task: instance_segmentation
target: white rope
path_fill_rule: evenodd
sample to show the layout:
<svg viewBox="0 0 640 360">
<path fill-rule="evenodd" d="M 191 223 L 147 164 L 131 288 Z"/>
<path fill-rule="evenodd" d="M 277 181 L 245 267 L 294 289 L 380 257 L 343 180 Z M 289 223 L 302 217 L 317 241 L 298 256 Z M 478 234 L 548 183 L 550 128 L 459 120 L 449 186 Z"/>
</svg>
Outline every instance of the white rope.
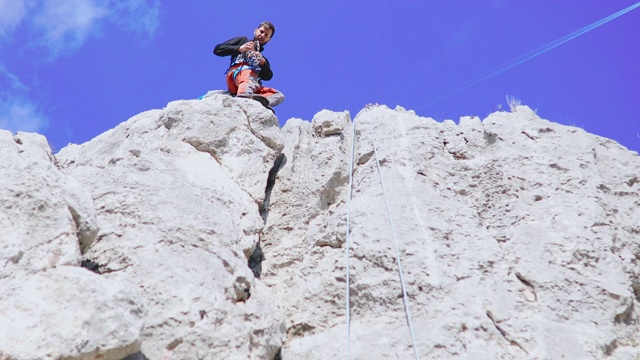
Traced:
<svg viewBox="0 0 640 360">
<path fill-rule="evenodd" d="M 346 316 L 347 338 L 347 360 L 350 360 L 350 306 L 350 232 L 350 206 L 352 197 L 354 160 L 355 154 L 355 128 L 356 120 L 359 116 L 368 107 L 364 107 L 355 117 L 352 122 L 352 146 L 349 177 L 349 193 L 347 201 L 346 239 L 346 265 L 345 269 L 346 273 L 346 288 L 345 292 L 346 306 Z"/>
<path fill-rule="evenodd" d="M 399 247 L 395 230 L 391 215 L 389 204 L 379 163 L 378 155 L 373 128 L 373 124 L 371 124 L 371 138 L 372 138 L 377 167 L 383 192 L 385 202 L 395 246 L 397 263 L 403 296 L 403 300 L 406 318 L 410 332 L 415 356 L 416 360 L 419 359 L 411 317 L 409 306 L 408 298 L 405 286 L 403 272 L 401 264 Z"/>
</svg>

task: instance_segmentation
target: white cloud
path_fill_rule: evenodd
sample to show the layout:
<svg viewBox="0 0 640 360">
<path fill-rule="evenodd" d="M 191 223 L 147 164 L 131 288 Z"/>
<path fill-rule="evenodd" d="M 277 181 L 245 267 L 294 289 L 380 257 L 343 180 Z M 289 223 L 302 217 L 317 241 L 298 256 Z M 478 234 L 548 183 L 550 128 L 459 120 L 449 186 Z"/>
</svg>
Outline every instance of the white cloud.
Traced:
<svg viewBox="0 0 640 360">
<path fill-rule="evenodd" d="M 26 95 L 29 89 L 16 75 L 9 71 L 3 63 L 0 63 L 0 129 L 6 129 L 13 132 L 20 131 L 38 132 L 44 130 L 47 126 L 49 122 L 48 118 L 40 111 L 35 103 L 27 99 Z"/>
<path fill-rule="evenodd" d="M 146 0 L 135 0 L 121 1 L 113 0 L 109 2 L 112 10 L 112 20 L 116 23 L 125 26 L 128 30 L 140 33 L 144 33 L 150 36 L 154 34 L 159 25 L 159 18 L 160 0 L 152 0 L 148 5 Z"/>
<path fill-rule="evenodd" d="M 47 48 L 52 59 L 61 55 L 78 49 L 90 38 L 100 36 L 103 29 L 110 24 L 128 31 L 138 33 L 147 36 L 153 36 L 159 25 L 159 18 L 160 0 L 0 0 L 0 38 L 7 38 L 23 21 L 32 32 L 31 45 Z"/>
<path fill-rule="evenodd" d="M 21 82 L 19 78 L 14 74 L 7 70 L 4 64 L 0 63 L 0 75 L 4 76 L 9 82 L 9 84 L 12 89 L 21 91 L 25 91 L 29 90 L 29 88 Z"/>
<path fill-rule="evenodd" d="M 26 13 L 27 7 L 26 1 L 22 0 L 0 0 L 0 38 L 7 37 L 11 35 L 15 29 L 22 21 Z"/>
<path fill-rule="evenodd" d="M 108 15 L 108 10 L 93 0 L 67 0 L 63 1 L 44 1 L 44 4 L 33 20 L 32 24 L 37 30 L 40 35 L 39 43 L 43 46 L 48 47 L 53 57 L 67 50 L 74 50 L 80 47 L 86 40 L 89 37 L 97 34 L 100 28 L 100 21 Z"/>
<path fill-rule="evenodd" d="M 20 131 L 33 132 L 41 132 L 46 129 L 49 122 L 48 118 L 39 110 L 36 104 L 24 98 L 6 96 L 0 99 L 0 129 L 5 129 L 14 132 Z"/>
<path fill-rule="evenodd" d="M 10 55 L 5 49 L 5 45 L 19 45 L 23 50 L 46 49 L 51 60 L 74 51 L 81 47 L 85 42 L 94 37 L 100 36 L 104 29 L 109 26 L 150 37 L 154 36 L 159 24 L 160 0 L 0 0 L 0 52 L 3 56 Z M 29 94 L 32 90 L 0 62 L 0 128 L 16 131 L 42 132 L 48 127 L 49 120 L 40 106 L 32 100 Z M 24 43 L 13 44 L 18 39 Z M 19 36 L 11 36 L 19 32 Z"/>
</svg>

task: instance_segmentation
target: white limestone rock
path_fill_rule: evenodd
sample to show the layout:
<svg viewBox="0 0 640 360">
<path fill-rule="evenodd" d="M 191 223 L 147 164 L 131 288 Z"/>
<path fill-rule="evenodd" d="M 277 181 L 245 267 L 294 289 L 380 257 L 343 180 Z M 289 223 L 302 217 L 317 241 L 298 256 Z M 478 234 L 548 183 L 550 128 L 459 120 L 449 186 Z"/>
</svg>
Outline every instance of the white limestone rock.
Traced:
<svg viewBox="0 0 640 360">
<path fill-rule="evenodd" d="M 0 359 L 120 359 L 139 350 L 144 322 L 145 312 L 136 289 L 115 281 L 105 279 L 83 268 L 71 266 L 61 266 L 46 270 L 25 278 L 17 276 L 0 280 L 0 292 L 2 296 L 0 303 Z"/>
<path fill-rule="evenodd" d="M 0 200 L 0 226 L 3 230 L 0 234 L 0 280 L 15 271 L 36 272 L 60 265 L 79 265 L 81 250 L 92 243 L 98 230 L 91 198 L 73 179 L 61 173 L 56 167 L 56 161 L 45 138 L 39 134 L 19 133 L 14 136 L 8 131 L 0 130 Z"/>
<path fill-rule="evenodd" d="M 146 112 L 136 116 L 85 144 L 65 148 L 57 155 L 63 171 L 78 180 L 92 194 L 101 230 L 85 256 L 98 264 L 104 277 L 140 290 L 147 313 L 141 350 L 148 359 L 227 358 L 272 359 L 282 345 L 285 330 L 282 316 L 265 286 L 255 279 L 246 261 L 257 245 L 263 222 L 258 212 L 258 203 L 263 195 L 268 172 L 278 152 L 279 131 L 273 114 L 255 101 L 216 95 L 200 100 L 171 102 L 165 109 Z"/>
<path fill-rule="evenodd" d="M 559 125 L 542 119 L 524 105 L 512 113 L 494 113 L 484 120 L 466 117 L 457 125 L 451 121 L 438 123 L 406 111 L 375 107 L 363 111 L 357 122 L 353 198 L 351 202 L 351 346 L 353 359 L 383 358 L 412 359 L 413 349 L 405 315 L 392 235 L 383 197 L 386 193 L 398 239 L 419 358 L 597 358 L 634 358 L 640 355 L 637 305 L 640 300 L 640 191 L 640 157 L 610 140 L 594 136 L 576 128 Z M 342 180 L 348 173 L 351 138 L 346 130 L 343 137 L 319 138 L 317 128 L 297 120 L 284 125 L 285 151 L 292 165 L 283 171 L 273 193 L 272 208 L 263 240 L 266 257 L 264 278 L 287 317 L 288 338 L 282 357 L 300 359 L 327 358 L 346 355 L 345 300 L 345 250 L 323 246 L 319 229 L 328 228 L 327 232 L 343 233 L 348 189 L 343 180 L 335 187 L 331 202 L 320 202 L 334 173 Z M 375 136 L 380 166 L 386 189 L 383 195 L 370 130 Z M 335 113 L 333 122 L 321 128 L 340 127 L 342 115 Z"/>
<path fill-rule="evenodd" d="M 253 100 L 234 98 L 212 91 L 203 101 L 173 101 L 164 109 L 142 113 L 82 145 L 70 145 L 54 156 L 41 135 L 0 131 L 0 226 L 0 318 L 0 359 L 118 359 L 139 351 L 150 359 L 277 359 L 306 359 L 333 358 L 346 356 L 346 212 L 350 212 L 350 260 L 351 354 L 353 359 L 407 359 L 415 356 L 406 316 L 390 219 L 394 220 L 417 351 L 422 359 L 460 358 L 545 359 L 576 358 L 634 359 L 640 356 L 638 310 L 640 303 L 640 157 L 612 141 L 541 119 L 525 105 L 481 119 L 473 117 L 439 123 L 399 107 L 368 106 L 357 116 L 354 164 L 351 172 L 352 125 L 347 112 L 320 111 L 311 122 L 293 118 L 280 130 L 272 113 Z M 289 160 L 277 177 L 265 226 L 260 214 L 268 173 L 281 151 Z M 261 279 L 257 280 L 246 262 L 260 243 L 266 259 Z M 100 275 L 78 267 L 82 259 L 92 261 Z M 353 198 L 348 202 L 350 171 L 353 177 Z"/>
<path fill-rule="evenodd" d="M 0 164 L 0 225 L 3 230 L 0 236 L 0 319 L 0 359 L 73 359 L 120 358 L 138 350 L 143 322 L 143 311 L 135 291 L 101 278 L 79 267 L 82 252 L 92 244 L 98 231 L 94 207 L 90 196 L 75 180 L 59 171 L 57 159 L 52 154 L 46 139 L 39 134 L 19 133 L 13 136 L 7 131 L 0 131 L 0 155 L 4 159 Z"/>
</svg>

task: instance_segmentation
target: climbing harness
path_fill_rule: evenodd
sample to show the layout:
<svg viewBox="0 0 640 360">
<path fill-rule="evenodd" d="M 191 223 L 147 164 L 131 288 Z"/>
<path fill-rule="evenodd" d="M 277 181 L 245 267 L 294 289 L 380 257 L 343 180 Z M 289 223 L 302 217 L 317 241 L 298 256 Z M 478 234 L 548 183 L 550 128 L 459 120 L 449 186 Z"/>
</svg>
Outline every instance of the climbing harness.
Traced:
<svg viewBox="0 0 640 360">
<path fill-rule="evenodd" d="M 399 246 L 391 214 L 389 203 L 387 196 L 381 171 L 377 148 L 373 131 L 373 126 L 371 126 L 371 135 L 377 168 L 381 184 L 387 212 L 393 238 L 395 247 L 397 264 L 399 273 L 404 305 L 405 315 L 411 336 L 415 359 L 419 360 L 414 331 L 411 320 L 411 316 L 408 298 L 405 285 L 404 276 L 401 263 Z M 347 337 L 347 359 L 350 359 L 350 286 L 350 278 L 349 274 L 350 264 L 350 203 L 352 198 L 353 182 L 353 172 L 355 152 L 355 126 L 357 118 L 366 110 L 370 109 L 373 105 L 368 105 L 357 114 L 352 123 L 352 153 L 350 165 L 349 182 L 349 194 L 347 202 L 347 218 L 346 241 L 346 305 Z"/>
<path fill-rule="evenodd" d="M 232 77 L 234 82 L 236 81 L 236 77 L 238 74 L 239 73 L 244 70 L 253 70 L 253 68 L 251 66 L 247 65 L 243 65 L 235 69 L 228 71 L 232 71 L 233 73 Z"/>
</svg>

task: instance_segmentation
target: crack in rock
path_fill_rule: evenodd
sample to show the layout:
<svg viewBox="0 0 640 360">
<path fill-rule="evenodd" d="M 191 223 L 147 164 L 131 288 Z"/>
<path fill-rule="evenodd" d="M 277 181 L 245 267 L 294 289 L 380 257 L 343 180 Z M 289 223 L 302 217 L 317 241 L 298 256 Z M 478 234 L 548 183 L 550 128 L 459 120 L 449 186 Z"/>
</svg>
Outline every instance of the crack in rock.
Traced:
<svg viewBox="0 0 640 360">
<path fill-rule="evenodd" d="M 614 318 L 614 323 L 618 324 L 631 325 L 635 324 L 636 320 L 634 316 L 634 301 L 632 300 L 629 306 L 621 313 L 617 314 Z"/>
<path fill-rule="evenodd" d="M 339 190 L 338 189 L 346 184 L 348 180 L 348 176 L 342 176 L 342 173 L 340 171 L 336 171 L 327 182 L 324 186 L 321 192 L 320 197 L 320 202 L 319 206 L 321 210 L 327 210 L 331 205 L 335 204 L 339 194 Z"/>
<path fill-rule="evenodd" d="M 273 165 L 269 172 L 266 185 L 264 198 L 263 202 L 259 206 L 259 211 L 260 215 L 265 223 L 267 219 L 271 193 L 275 183 L 278 172 L 285 166 L 287 162 L 287 158 L 284 153 L 281 153 L 275 160 Z"/>
<path fill-rule="evenodd" d="M 249 268 L 251 269 L 255 277 L 259 279 L 261 278 L 262 268 L 261 264 L 265 259 L 264 253 L 261 247 L 261 241 L 259 240 L 254 250 L 249 257 L 248 264 Z"/>
<path fill-rule="evenodd" d="M 495 327 L 499 332 L 510 344 L 518 347 L 522 350 L 528 355 L 529 354 L 527 350 L 523 347 L 515 340 L 499 325 L 491 311 L 487 310 L 486 314 L 492 322 Z"/>
<path fill-rule="evenodd" d="M 231 288 L 227 288 L 226 298 L 234 303 L 242 302 L 246 302 L 250 298 L 251 294 L 251 284 L 246 278 L 242 276 L 238 276 L 235 280 Z"/>
<path fill-rule="evenodd" d="M 121 359 L 122 360 L 150 360 L 141 352 L 137 352 L 133 354 L 131 354 Z"/>
<path fill-rule="evenodd" d="M 614 352 L 617 348 L 618 347 L 617 340 L 613 340 L 612 342 L 603 346 L 602 348 L 604 355 L 608 357 L 609 356 L 613 355 Z"/>
<path fill-rule="evenodd" d="M 222 164 L 216 153 L 214 149 L 203 142 L 198 140 L 192 139 L 183 139 L 184 142 L 192 146 L 198 151 L 207 153 L 211 155 L 218 163 L 218 164 Z"/>
<path fill-rule="evenodd" d="M 87 252 L 89 248 L 93 243 L 97 235 L 98 230 L 89 225 L 83 218 L 76 209 L 71 206 L 67 206 L 68 210 L 71 215 L 76 231 L 76 237 L 77 237 L 81 253 L 83 255 Z"/>
<path fill-rule="evenodd" d="M 83 259 L 81 263 L 81 267 L 85 268 L 95 273 L 100 274 L 101 274 L 101 272 L 99 268 L 100 266 L 98 263 L 93 261 L 89 259 Z"/>
<path fill-rule="evenodd" d="M 278 143 L 269 138 L 264 136 L 258 132 L 254 130 L 252 126 L 251 127 L 250 117 L 247 112 L 243 107 L 239 107 L 243 112 L 244 113 L 247 120 L 247 125 L 250 132 L 266 145 L 268 147 L 273 150 L 277 152 L 281 152 L 283 150 L 284 146 L 284 145 Z"/>
<path fill-rule="evenodd" d="M 531 282 L 531 281 L 526 278 L 519 273 L 517 272 L 516 271 L 515 275 L 518 280 L 524 285 L 528 288 L 529 292 L 533 297 L 532 301 L 538 301 L 537 294 L 535 288 L 535 287 Z"/>
<path fill-rule="evenodd" d="M 269 211 L 271 193 L 275 184 L 278 172 L 286 165 L 287 159 L 284 153 L 281 153 L 275 160 L 273 165 L 269 172 L 266 185 L 264 198 L 261 204 L 259 204 L 259 213 L 265 224 L 266 224 Z M 249 257 L 248 261 L 248 265 L 255 277 L 259 279 L 261 278 L 262 268 L 261 264 L 265 259 L 264 253 L 261 247 L 261 242 L 260 238 L 256 246 L 256 247 Z"/>
</svg>

